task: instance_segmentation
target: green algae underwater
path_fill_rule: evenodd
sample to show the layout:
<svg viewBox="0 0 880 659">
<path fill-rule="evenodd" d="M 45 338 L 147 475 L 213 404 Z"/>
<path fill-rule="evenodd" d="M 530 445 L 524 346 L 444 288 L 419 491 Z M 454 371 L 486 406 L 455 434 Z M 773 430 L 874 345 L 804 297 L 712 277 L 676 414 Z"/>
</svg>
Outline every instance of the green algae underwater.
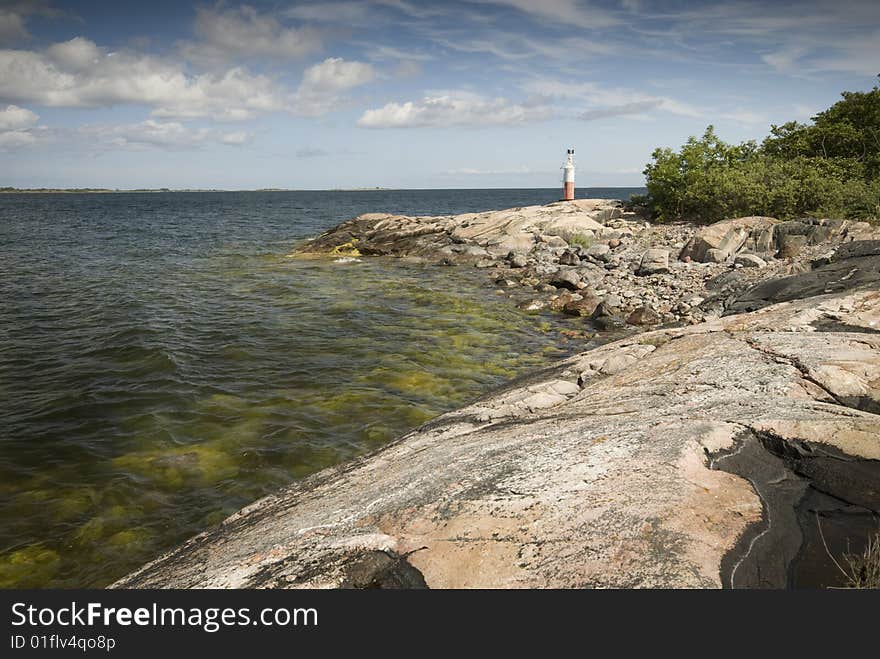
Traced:
<svg viewBox="0 0 880 659">
<path fill-rule="evenodd" d="M 3 230 L 20 250 L 7 250 L 0 313 L 0 396 L 4 433 L 0 446 L 0 588 L 102 587 L 251 502 L 298 479 L 377 448 L 439 414 L 466 403 L 512 377 L 585 347 L 585 340 L 567 340 L 560 330 L 582 327 L 582 320 L 524 313 L 478 269 L 406 263 L 382 258 L 350 260 L 289 258 L 296 241 L 378 204 L 374 195 L 327 210 L 302 197 L 264 199 L 169 196 L 123 200 L 83 198 L 15 201 Z M 502 206 L 530 201 L 523 199 L 472 202 Z M 47 251 L 46 244 L 64 242 L 63 249 Z"/>
</svg>

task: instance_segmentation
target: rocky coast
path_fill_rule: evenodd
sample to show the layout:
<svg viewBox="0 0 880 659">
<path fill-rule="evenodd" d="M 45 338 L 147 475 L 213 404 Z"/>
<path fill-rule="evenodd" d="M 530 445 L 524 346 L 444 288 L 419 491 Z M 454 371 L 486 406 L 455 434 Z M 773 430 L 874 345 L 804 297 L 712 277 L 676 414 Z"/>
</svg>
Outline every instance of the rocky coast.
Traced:
<svg viewBox="0 0 880 659">
<path fill-rule="evenodd" d="M 650 224 L 637 211 L 611 199 L 578 201 L 444 217 L 361 215 L 300 246 L 296 252 L 348 259 L 382 256 L 485 269 L 487 285 L 527 311 L 570 313 L 587 333 L 628 329 L 624 337 L 512 382 L 465 407 L 432 420 L 367 457 L 320 472 L 251 505 L 116 583 L 115 587 L 622 587 L 820 587 L 845 584 L 833 561 L 845 563 L 846 552 L 858 553 L 880 524 L 880 232 L 867 223 L 814 218 L 785 222 L 765 217 L 735 218 L 707 226 Z"/>
</svg>

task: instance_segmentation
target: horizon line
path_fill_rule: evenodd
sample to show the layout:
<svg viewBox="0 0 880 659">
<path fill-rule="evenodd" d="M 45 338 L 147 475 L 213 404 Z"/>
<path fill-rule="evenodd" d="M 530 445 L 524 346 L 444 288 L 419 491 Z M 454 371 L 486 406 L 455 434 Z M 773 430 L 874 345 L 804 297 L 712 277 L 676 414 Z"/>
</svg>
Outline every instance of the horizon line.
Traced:
<svg viewBox="0 0 880 659">
<path fill-rule="evenodd" d="M 363 187 L 317 188 L 170 188 L 163 187 L 151 188 L 111 188 L 83 186 L 72 188 L 46 187 L 29 187 L 23 188 L 8 186 L 0 187 L 0 194 L 33 193 L 159 193 L 182 192 L 359 192 L 382 191 L 418 191 L 441 190 L 556 190 L 558 186 L 548 187 L 498 187 L 494 186 L 480 187 L 433 187 L 429 188 L 415 187 L 385 187 L 381 186 Z M 644 189 L 645 185 L 596 185 L 594 186 L 582 186 L 576 189 Z"/>
</svg>

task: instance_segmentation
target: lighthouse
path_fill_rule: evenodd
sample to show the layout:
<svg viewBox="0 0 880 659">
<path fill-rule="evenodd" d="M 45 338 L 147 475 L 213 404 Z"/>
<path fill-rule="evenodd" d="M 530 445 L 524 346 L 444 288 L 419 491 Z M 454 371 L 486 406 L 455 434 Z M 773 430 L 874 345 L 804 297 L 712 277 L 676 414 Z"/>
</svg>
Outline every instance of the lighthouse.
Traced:
<svg viewBox="0 0 880 659">
<path fill-rule="evenodd" d="M 562 167 L 563 171 L 563 200 L 569 201 L 574 199 L 574 176 L 575 172 L 574 155 L 574 149 L 567 149 L 567 154 L 566 159 Z"/>
</svg>

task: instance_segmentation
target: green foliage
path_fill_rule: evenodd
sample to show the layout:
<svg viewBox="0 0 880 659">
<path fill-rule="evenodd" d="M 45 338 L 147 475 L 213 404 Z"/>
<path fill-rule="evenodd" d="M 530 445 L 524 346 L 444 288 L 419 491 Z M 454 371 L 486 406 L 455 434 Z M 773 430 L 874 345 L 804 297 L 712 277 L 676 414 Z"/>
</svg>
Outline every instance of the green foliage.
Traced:
<svg viewBox="0 0 880 659">
<path fill-rule="evenodd" d="M 658 221 L 689 220 L 708 223 L 729 217 L 747 215 L 768 215 L 784 219 L 808 215 L 816 215 L 868 219 L 880 219 L 880 87 L 868 92 L 844 92 L 843 100 L 816 116 L 810 125 L 793 122 L 771 127 L 771 135 L 759 146 L 752 141 L 734 145 L 723 142 L 710 125 L 701 138 L 691 137 L 677 152 L 666 147 L 655 150 L 645 170 L 648 197 L 636 201 L 646 205 Z"/>
<path fill-rule="evenodd" d="M 580 246 L 588 249 L 594 242 L 594 238 L 588 235 L 574 232 L 570 232 L 562 236 L 571 246 Z"/>
</svg>

